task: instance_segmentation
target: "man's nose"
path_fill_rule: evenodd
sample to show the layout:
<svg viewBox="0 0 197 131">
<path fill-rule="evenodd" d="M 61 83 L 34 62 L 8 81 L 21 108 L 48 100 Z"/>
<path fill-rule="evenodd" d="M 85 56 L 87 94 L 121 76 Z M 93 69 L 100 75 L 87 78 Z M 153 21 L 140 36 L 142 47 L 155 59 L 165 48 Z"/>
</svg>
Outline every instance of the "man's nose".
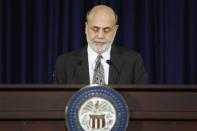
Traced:
<svg viewBox="0 0 197 131">
<path fill-rule="evenodd" d="M 98 35 L 97 33 L 97 37 L 101 39 L 104 38 L 104 34 L 103 30 L 99 30 Z"/>
</svg>

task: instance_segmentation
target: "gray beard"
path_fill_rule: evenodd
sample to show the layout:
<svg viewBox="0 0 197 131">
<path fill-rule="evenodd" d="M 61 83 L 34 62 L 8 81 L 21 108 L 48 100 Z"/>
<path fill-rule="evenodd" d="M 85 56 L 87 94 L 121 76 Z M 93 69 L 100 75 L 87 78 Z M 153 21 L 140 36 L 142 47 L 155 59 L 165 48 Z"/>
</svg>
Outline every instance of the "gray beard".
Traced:
<svg viewBox="0 0 197 131">
<path fill-rule="evenodd" d="M 88 34 L 86 34 L 86 39 L 88 44 L 93 50 L 99 54 L 103 53 L 104 52 L 110 48 L 113 43 L 116 33 L 115 33 L 112 39 L 111 43 L 106 43 L 106 44 L 101 47 L 103 48 L 98 48 L 94 45 L 97 45 L 89 39 Z"/>
<path fill-rule="evenodd" d="M 93 50 L 99 54 L 103 53 L 104 52 L 109 49 L 112 43 L 107 43 L 100 48 L 96 47 L 95 44 L 90 41 L 87 40 L 88 44 Z"/>
</svg>

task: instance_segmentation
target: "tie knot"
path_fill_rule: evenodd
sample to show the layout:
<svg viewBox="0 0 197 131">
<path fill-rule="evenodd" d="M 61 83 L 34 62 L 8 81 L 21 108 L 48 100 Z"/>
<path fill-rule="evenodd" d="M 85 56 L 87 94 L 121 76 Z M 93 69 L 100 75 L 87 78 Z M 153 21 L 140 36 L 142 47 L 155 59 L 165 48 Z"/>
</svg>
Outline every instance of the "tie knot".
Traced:
<svg viewBox="0 0 197 131">
<path fill-rule="evenodd" d="M 100 62 L 103 57 L 103 56 L 99 54 L 96 59 L 96 63 L 100 63 Z"/>
<path fill-rule="evenodd" d="M 103 58 L 103 57 L 100 53 L 97 57 L 97 60 L 99 60 Z"/>
</svg>

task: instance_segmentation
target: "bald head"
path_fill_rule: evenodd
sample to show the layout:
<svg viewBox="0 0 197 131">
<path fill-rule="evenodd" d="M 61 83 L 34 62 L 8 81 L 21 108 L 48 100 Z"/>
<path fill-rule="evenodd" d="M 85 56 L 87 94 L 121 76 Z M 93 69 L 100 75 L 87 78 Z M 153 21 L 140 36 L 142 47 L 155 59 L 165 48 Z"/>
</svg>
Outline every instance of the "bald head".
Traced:
<svg viewBox="0 0 197 131">
<path fill-rule="evenodd" d="M 115 24 L 117 24 L 118 18 L 118 17 L 112 8 L 109 7 L 105 5 L 98 5 L 94 7 L 87 13 L 86 19 L 88 23 L 90 21 L 93 19 L 97 19 L 96 18 L 100 19 L 100 21 L 104 20 L 108 20 Z"/>
</svg>

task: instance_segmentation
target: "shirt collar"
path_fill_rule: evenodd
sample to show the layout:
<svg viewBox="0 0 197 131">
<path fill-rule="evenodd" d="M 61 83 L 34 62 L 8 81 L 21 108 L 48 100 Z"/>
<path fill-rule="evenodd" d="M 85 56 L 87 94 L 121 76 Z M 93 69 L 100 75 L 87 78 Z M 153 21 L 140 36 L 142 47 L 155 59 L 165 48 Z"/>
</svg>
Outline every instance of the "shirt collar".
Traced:
<svg viewBox="0 0 197 131">
<path fill-rule="evenodd" d="M 97 53 L 88 45 L 87 51 L 88 49 L 88 54 L 92 54 L 88 56 L 92 59 L 90 60 L 94 60 L 94 62 L 99 54 Z M 111 45 L 106 51 L 101 54 L 102 56 L 105 61 L 110 59 Z"/>
</svg>

